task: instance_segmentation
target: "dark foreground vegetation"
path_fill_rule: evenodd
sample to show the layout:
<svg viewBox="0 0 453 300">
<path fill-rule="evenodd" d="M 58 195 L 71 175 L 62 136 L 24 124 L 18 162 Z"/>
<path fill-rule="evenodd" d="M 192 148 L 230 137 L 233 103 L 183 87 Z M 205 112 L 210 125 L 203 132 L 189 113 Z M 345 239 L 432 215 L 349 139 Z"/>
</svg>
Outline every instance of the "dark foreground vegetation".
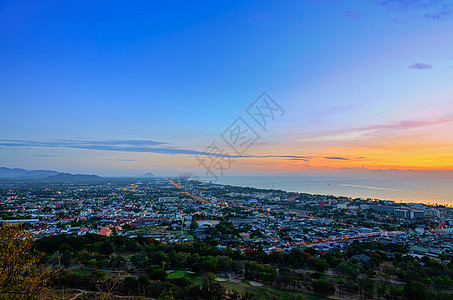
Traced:
<svg viewBox="0 0 453 300">
<path fill-rule="evenodd" d="M 26 237 L 26 233 L 20 225 L 0 225 L 1 242 L 0 298 L 6 299 L 53 298 L 65 298 L 64 291 L 73 291 L 80 298 L 127 296 L 134 298 L 183 299 L 275 299 L 279 298 L 302 299 L 309 297 L 327 297 L 331 295 L 344 298 L 419 299 L 453 299 L 453 263 L 427 258 L 418 259 L 404 254 L 406 248 L 396 245 L 384 245 L 374 242 L 355 242 L 342 252 L 321 253 L 310 247 L 300 250 L 295 248 L 285 253 L 275 252 L 267 254 L 260 250 L 221 248 L 206 242 L 164 244 L 148 238 L 128 238 L 120 236 L 104 237 L 96 235 L 74 236 L 62 235 L 45 238 L 33 242 Z M 385 255 L 389 250 L 396 255 L 391 259 Z M 249 285 L 250 280 L 254 285 L 264 285 L 259 287 Z M 74 294 L 68 294 L 68 299 Z"/>
</svg>

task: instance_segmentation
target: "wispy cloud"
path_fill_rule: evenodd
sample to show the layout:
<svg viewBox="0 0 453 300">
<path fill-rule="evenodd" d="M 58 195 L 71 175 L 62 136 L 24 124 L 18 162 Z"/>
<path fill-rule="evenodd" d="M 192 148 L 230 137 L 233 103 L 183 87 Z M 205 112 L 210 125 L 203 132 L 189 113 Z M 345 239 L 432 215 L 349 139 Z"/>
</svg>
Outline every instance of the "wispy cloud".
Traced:
<svg viewBox="0 0 453 300">
<path fill-rule="evenodd" d="M 384 124 L 377 124 L 359 127 L 339 129 L 315 133 L 306 137 L 312 138 L 316 137 L 333 136 L 343 134 L 353 133 L 368 132 L 384 130 L 402 130 L 418 128 L 446 123 L 453 121 L 453 114 L 450 114 L 436 119 L 414 120 L 405 120 L 397 122 Z"/>
<path fill-rule="evenodd" d="M 254 158 L 281 158 L 293 161 L 303 161 L 308 162 L 313 160 L 314 159 L 338 160 L 350 161 L 351 160 L 361 160 L 365 158 L 366 157 L 355 157 L 349 158 L 351 157 L 335 156 L 329 156 L 303 155 L 246 155 L 241 157 Z"/>
<path fill-rule="evenodd" d="M 441 20 L 449 18 L 453 15 L 453 5 L 452 1 L 448 0 L 383 0 L 379 0 L 378 3 L 390 11 L 408 13 L 414 14 L 420 17 L 428 19 L 437 20 Z"/>
<path fill-rule="evenodd" d="M 428 70 L 432 68 L 432 65 L 423 63 L 416 63 L 408 67 L 411 69 L 422 70 Z"/>
<path fill-rule="evenodd" d="M 317 158 L 343 160 L 350 160 L 356 158 L 336 157 L 324 157 L 309 155 L 281 155 L 277 154 L 267 155 L 241 155 L 217 154 L 207 151 L 200 151 L 176 147 L 164 142 L 148 140 L 71 140 L 67 139 L 63 140 L 38 141 L 24 140 L 18 140 L 0 139 L 0 146 L 18 148 L 60 148 L 81 149 L 107 151 L 126 152 L 156 153 L 160 154 L 177 155 L 193 155 L 200 156 L 204 155 L 209 156 L 239 158 L 255 158 L 260 159 L 277 158 L 295 161 L 303 161 L 307 162 L 313 159 Z M 52 157 L 59 155 L 34 154 L 35 157 Z M 132 159 L 113 159 L 107 159 L 108 160 L 122 161 L 127 162 L 136 160 Z"/>
<path fill-rule="evenodd" d="M 156 153 L 174 155 L 182 154 L 189 155 L 200 155 L 205 153 L 200 151 L 175 147 L 163 142 L 148 140 L 59 140 L 41 141 L 19 140 L 4 140 L 0 140 L 0 146 L 11 147 L 28 147 L 51 148 L 66 148 L 77 149 L 100 150 L 107 151 L 130 152 L 141 152 Z"/>
<path fill-rule="evenodd" d="M 283 158 L 291 160 L 309 161 L 314 158 L 316 157 L 314 156 L 310 156 L 292 155 L 248 155 L 242 157 L 257 158 Z"/>
<path fill-rule="evenodd" d="M 330 156 L 328 157 L 324 157 L 325 159 L 332 160 L 350 160 L 350 158 L 342 157 L 334 156 Z"/>
<path fill-rule="evenodd" d="M 417 120 L 405 120 L 398 122 L 386 124 L 379 124 L 373 125 L 366 127 L 362 128 L 365 130 L 369 130 L 390 129 L 410 129 L 414 128 L 427 126 L 440 124 L 444 123 L 451 122 L 453 121 L 453 115 L 448 115 L 443 117 L 435 119 Z"/>
</svg>

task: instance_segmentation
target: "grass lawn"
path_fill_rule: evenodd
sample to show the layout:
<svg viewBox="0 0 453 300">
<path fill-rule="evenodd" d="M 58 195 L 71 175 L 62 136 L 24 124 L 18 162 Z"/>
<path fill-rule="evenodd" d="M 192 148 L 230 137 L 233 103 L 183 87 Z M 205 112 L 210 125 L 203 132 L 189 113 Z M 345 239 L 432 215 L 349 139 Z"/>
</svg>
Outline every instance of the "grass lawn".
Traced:
<svg viewBox="0 0 453 300">
<path fill-rule="evenodd" d="M 177 270 L 175 271 L 174 271 L 168 274 L 167 277 L 168 279 L 172 279 L 181 278 L 185 276 L 186 276 L 186 272 L 185 271 Z"/>
<path fill-rule="evenodd" d="M 273 296 L 282 299 L 290 299 L 291 297 L 295 298 L 302 293 L 297 292 L 279 289 L 274 288 L 266 286 L 260 287 L 255 287 L 250 285 L 247 280 L 243 280 L 240 282 L 233 282 L 229 281 L 223 282 L 219 282 L 228 290 L 234 289 L 244 295 L 247 292 L 256 294 L 259 297 Z M 203 275 L 193 274 L 186 274 L 195 284 L 201 286 L 203 283 Z M 327 299 L 305 294 L 303 294 L 307 300 L 322 300 Z M 172 273 L 168 274 L 171 275 Z"/>
<path fill-rule="evenodd" d="M 230 290 L 234 289 L 242 294 L 244 294 L 247 292 L 256 294 L 259 297 L 263 297 L 270 296 L 277 297 L 281 299 L 289 299 L 292 297 L 296 297 L 301 294 L 305 296 L 307 300 L 320 300 L 325 298 L 316 297 L 311 295 L 303 294 L 299 292 L 278 289 L 266 286 L 260 287 L 255 287 L 250 285 L 247 280 L 244 280 L 240 282 L 231 282 L 229 281 L 225 282 L 221 282 L 226 289 Z"/>
</svg>

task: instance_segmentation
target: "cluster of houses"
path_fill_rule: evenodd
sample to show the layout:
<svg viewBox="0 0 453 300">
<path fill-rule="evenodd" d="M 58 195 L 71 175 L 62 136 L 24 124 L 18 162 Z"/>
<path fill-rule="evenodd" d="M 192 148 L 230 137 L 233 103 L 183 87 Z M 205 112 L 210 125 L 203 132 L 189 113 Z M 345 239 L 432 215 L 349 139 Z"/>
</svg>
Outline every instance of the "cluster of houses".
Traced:
<svg viewBox="0 0 453 300">
<path fill-rule="evenodd" d="M 116 235 L 152 237 L 163 242 L 189 242 L 199 239 L 213 239 L 221 246 L 247 247 L 260 245 L 266 252 L 277 251 L 289 251 L 293 248 L 314 247 L 321 251 L 341 250 L 344 246 L 356 240 L 363 241 L 375 240 L 384 243 L 396 243 L 406 246 L 410 255 L 437 257 L 442 254 L 448 254 L 453 245 L 453 215 L 449 207 L 420 204 L 397 204 L 392 201 L 382 201 L 293 193 L 271 190 L 258 190 L 249 188 L 226 186 L 203 182 L 187 180 L 176 181 L 162 178 L 126 184 L 122 181 L 105 183 L 38 186 L 15 188 L 2 188 L 0 199 L 0 216 L 4 221 L 28 223 L 30 232 L 36 239 L 58 234 L 71 234 L 82 235 L 90 233 L 106 236 Z M 212 228 L 222 221 L 234 226 L 234 231 L 226 234 L 213 233 Z"/>
</svg>

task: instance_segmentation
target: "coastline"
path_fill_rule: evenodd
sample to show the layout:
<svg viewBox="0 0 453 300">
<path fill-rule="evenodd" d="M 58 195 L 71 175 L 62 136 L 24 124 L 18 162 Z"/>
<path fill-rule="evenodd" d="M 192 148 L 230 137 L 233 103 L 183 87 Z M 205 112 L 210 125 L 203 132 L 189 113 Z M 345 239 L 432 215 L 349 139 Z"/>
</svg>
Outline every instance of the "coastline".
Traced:
<svg viewBox="0 0 453 300">
<path fill-rule="evenodd" d="M 215 183 L 225 185 L 231 185 L 249 187 L 264 189 L 274 189 L 300 193 L 317 194 L 350 197 L 355 198 L 388 200 L 405 203 L 442 204 L 453 205 L 453 186 L 450 179 L 446 178 L 441 179 L 437 178 L 394 178 L 384 179 L 386 178 L 371 179 L 347 176 L 348 177 L 330 176 L 316 176 L 312 177 L 302 176 L 225 176 L 220 178 L 215 182 L 210 177 L 200 177 L 201 179 Z"/>
</svg>

